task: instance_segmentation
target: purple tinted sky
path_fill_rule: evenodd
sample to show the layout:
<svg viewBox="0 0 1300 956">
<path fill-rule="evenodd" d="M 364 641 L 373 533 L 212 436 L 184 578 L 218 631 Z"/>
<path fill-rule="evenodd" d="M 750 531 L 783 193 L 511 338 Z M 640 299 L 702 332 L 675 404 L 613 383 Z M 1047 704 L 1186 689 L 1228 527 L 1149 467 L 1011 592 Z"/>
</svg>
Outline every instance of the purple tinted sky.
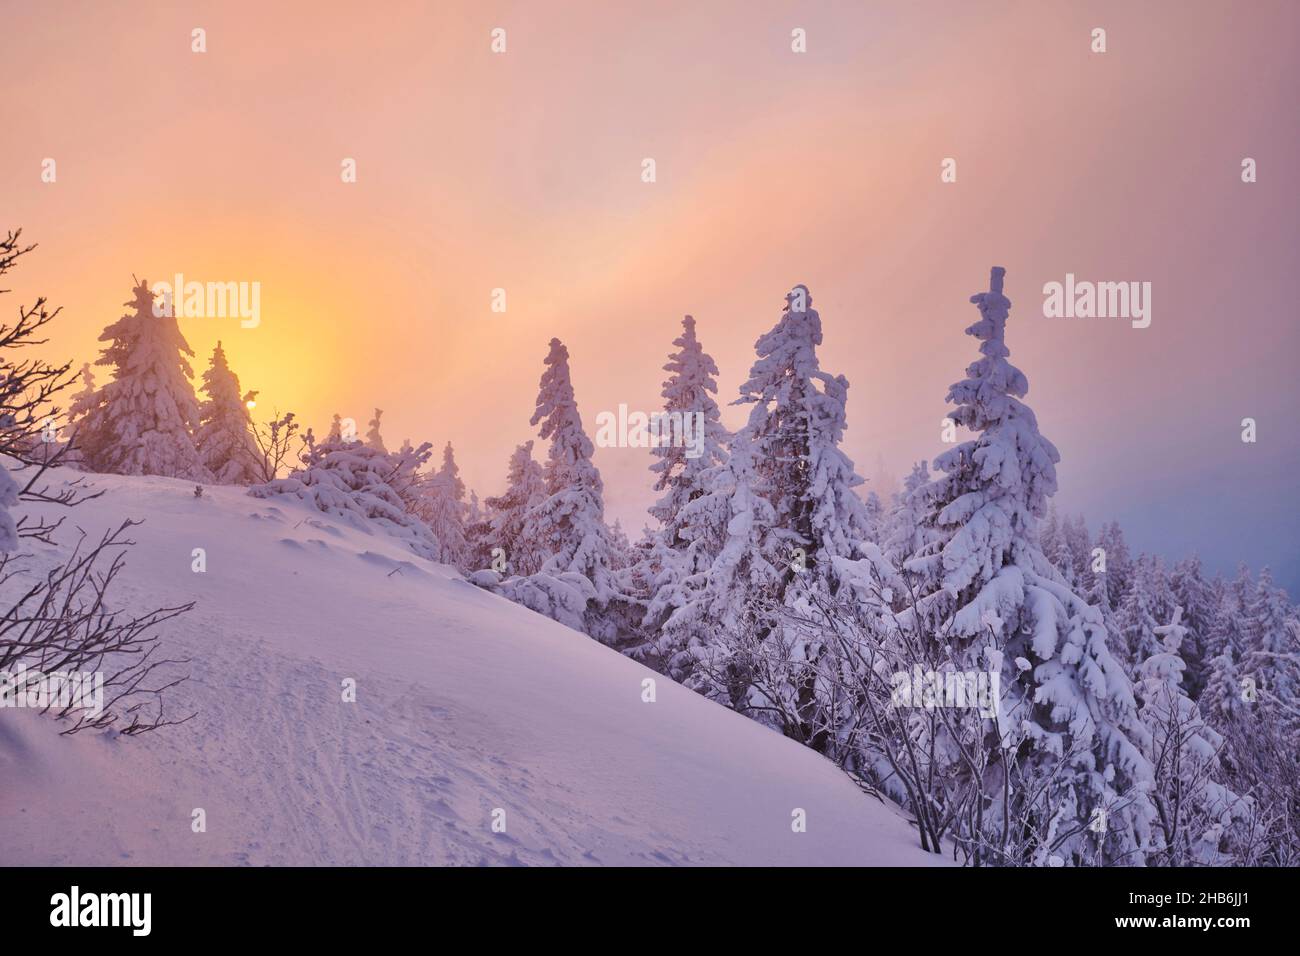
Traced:
<svg viewBox="0 0 1300 956">
<path fill-rule="evenodd" d="M 1005 3 L 335 3 L 49 3 L 7 10 L 1 46 L 12 77 L 0 113 L 0 225 L 21 225 L 42 247 L 11 283 L 25 299 L 44 293 L 66 308 L 52 345 L 83 360 L 95 356 L 97 332 L 120 314 L 132 274 L 262 282 L 263 325 L 246 331 L 205 318 L 183 326 L 202 363 L 219 337 L 246 386 L 321 427 L 335 410 L 363 421 L 380 405 L 389 437 L 454 441 L 466 479 L 484 495 L 498 491 L 511 448 L 524 438 L 547 340 L 557 334 L 571 347 L 577 396 L 590 429 L 599 410 L 654 407 L 665 353 L 686 311 L 721 365 L 722 399 L 730 400 L 792 283 L 808 283 L 825 323 L 824 367 L 851 380 L 849 449 L 865 476 L 937 454 L 945 390 L 973 357 L 968 296 L 984 287 L 990 264 L 1004 264 L 1013 310 L 1007 338 L 1044 431 L 1062 450 L 1060 507 L 1122 522 L 1135 546 L 1177 556 L 1196 548 L 1214 569 L 1269 563 L 1294 593 L 1300 592 L 1297 321 L 1300 5 L 1284 2 Z M 1041 287 L 1070 271 L 1083 279 L 1153 282 L 1153 325 L 1141 331 L 1115 320 L 1043 318 Z M 611 514 L 638 528 L 652 495 L 643 451 L 600 449 Z M 489 53 L 491 27 L 508 29 L 508 54 Z M 359 182 L 339 183 L 341 157 L 358 159 Z M 40 183 L 40 161 L 58 158 L 59 183 Z M 1241 444 L 1240 420 L 1258 419 L 1259 443 Z M 958 159 L 958 183 L 939 183 L 942 158 Z M 1108 53 L 1089 52 L 1091 28 L 1108 30 Z M 192 27 L 208 30 L 208 53 L 190 53 Z M 508 289 L 509 312 L 488 311 L 494 287 Z M 1240 161 L 1258 160 L 1259 183 L 1241 183 Z M 808 53 L 790 52 L 791 28 L 807 30 Z M 641 158 L 657 159 L 658 182 L 640 182 Z"/>
</svg>

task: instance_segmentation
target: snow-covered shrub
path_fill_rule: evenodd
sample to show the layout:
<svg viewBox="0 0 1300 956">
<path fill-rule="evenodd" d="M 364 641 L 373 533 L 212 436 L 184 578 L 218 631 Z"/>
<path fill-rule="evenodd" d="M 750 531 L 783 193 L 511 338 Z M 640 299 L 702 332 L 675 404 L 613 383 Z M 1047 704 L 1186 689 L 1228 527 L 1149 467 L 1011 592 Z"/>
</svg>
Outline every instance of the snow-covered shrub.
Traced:
<svg viewBox="0 0 1300 956">
<path fill-rule="evenodd" d="M 317 510 L 338 518 L 367 533 L 383 532 L 400 539 L 417 555 L 437 562 L 441 557 L 441 546 L 436 536 L 419 518 L 409 512 L 401 494 L 391 484 L 400 468 L 389 454 L 358 441 L 340 439 L 317 444 L 310 440 L 302 456 L 302 467 L 284 478 L 276 479 L 250 488 L 249 494 L 257 498 L 289 497 L 305 502 Z"/>
<path fill-rule="evenodd" d="M 0 555 L 0 668 L 10 683 L 0 691 L 10 695 L 25 694 L 30 707 L 35 694 L 38 711 L 68 722 L 64 735 L 87 729 L 111 728 L 128 737 L 184 722 L 194 715 L 169 715 L 165 708 L 166 692 L 188 678 L 178 667 L 189 662 L 160 656 L 159 625 L 194 608 L 193 602 L 134 615 L 114 609 L 110 594 L 113 583 L 125 565 L 129 529 L 140 522 L 128 520 L 93 543 L 83 534 L 66 559 L 39 575 L 11 554 Z M 94 675 L 97 687 L 92 707 L 80 694 L 50 692 L 50 678 L 59 675 Z"/>
<path fill-rule="evenodd" d="M 470 575 L 469 580 L 476 585 L 506 598 L 582 633 L 588 633 L 587 609 L 590 603 L 596 599 L 595 589 L 586 577 L 575 572 L 565 572 L 555 575 L 540 573 L 524 576 L 503 577 L 492 570 L 479 570 Z"/>
</svg>

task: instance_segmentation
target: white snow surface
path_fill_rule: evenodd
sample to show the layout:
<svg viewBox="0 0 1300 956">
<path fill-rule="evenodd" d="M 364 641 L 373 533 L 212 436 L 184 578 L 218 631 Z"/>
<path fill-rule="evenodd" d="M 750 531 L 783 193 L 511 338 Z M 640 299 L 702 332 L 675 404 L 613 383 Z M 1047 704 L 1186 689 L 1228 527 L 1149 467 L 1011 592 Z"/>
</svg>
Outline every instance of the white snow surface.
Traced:
<svg viewBox="0 0 1300 956">
<path fill-rule="evenodd" d="M 414 556 L 400 540 L 365 532 L 288 500 L 255 500 L 239 487 L 208 487 L 195 499 L 193 481 L 96 475 L 88 478 L 109 493 L 70 512 L 57 549 L 25 542 L 35 564 L 46 567 L 69 547 L 78 525 L 94 537 L 126 516 L 145 519 L 112 598 L 133 611 L 194 600 L 197 608 L 163 627 L 165 652 L 191 658 L 191 680 L 172 692 L 170 712 L 199 711 L 186 725 L 134 738 L 88 732 L 60 738 L 61 723 L 26 710 L 0 709 L 0 865 L 330 865 L 723 865 L 935 865 L 897 809 L 860 792 L 835 766 L 810 750 L 695 694 L 577 632 L 466 583 L 451 569 Z M 207 572 L 191 571 L 191 551 L 206 548 Z M 357 681 L 357 703 L 342 702 L 341 681 Z M 656 679 L 657 701 L 642 702 L 642 680 Z M 206 811 L 206 833 L 191 832 L 193 809 Z M 791 831 L 794 808 L 806 810 L 807 831 Z M 492 832 L 493 809 L 505 809 L 506 833 Z"/>
</svg>

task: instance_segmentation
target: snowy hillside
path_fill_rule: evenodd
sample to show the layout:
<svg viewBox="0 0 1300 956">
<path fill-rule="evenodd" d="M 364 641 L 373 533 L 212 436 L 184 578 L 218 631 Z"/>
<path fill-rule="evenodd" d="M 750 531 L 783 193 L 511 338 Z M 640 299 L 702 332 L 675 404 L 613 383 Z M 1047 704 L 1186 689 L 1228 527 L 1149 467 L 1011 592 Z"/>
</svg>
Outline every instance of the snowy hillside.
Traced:
<svg viewBox="0 0 1300 956">
<path fill-rule="evenodd" d="M 86 733 L 60 739 L 56 722 L 19 709 L 0 712 L 0 864 L 927 864 L 941 862 L 919 850 L 914 833 L 895 810 L 861 793 L 832 763 L 754 722 L 707 701 L 587 637 L 467 584 L 448 569 L 415 557 L 394 539 L 367 535 L 295 504 L 254 499 L 238 488 L 209 488 L 195 499 L 192 481 L 89 476 L 107 495 L 72 510 L 58 540 L 66 546 L 78 525 L 94 536 L 126 517 L 145 519 L 113 596 L 134 610 L 194 600 L 198 605 L 163 631 L 167 654 L 192 658 L 190 681 L 173 692 L 169 709 L 199 711 L 190 723 L 133 739 Z M 56 550 L 28 541 L 36 563 L 52 563 Z M 642 680 L 656 678 L 657 701 L 642 702 Z M 793 809 L 806 810 L 807 832 L 791 832 Z M 357 681 L 357 702 L 342 702 L 341 681 Z M 206 573 L 190 569 L 194 548 L 206 549 Z M 206 833 L 191 832 L 193 809 L 206 811 Z M 505 809 L 506 833 L 492 832 L 493 808 Z"/>
</svg>

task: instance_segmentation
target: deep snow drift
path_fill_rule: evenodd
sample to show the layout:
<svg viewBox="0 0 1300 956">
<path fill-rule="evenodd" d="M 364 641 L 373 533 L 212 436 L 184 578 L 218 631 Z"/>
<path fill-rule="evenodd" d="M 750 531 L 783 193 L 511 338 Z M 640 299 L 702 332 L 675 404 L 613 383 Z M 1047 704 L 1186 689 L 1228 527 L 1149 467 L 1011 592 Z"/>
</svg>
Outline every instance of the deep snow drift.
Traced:
<svg viewBox="0 0 1300 956">
<path fill-rule="evenodd" d="M 166 654 L 191 658 L 191 680 L 171 693 L 169 712 L 199 711 L 186 725 L 131 739 L 88 732 L 60 739 L 55 721 L 24 710 L 0 709 L 0 864 L 401 864 L 934 864 L 898 811 L 860 792 L 834 765 L 790 740 L 719 707 L 584 636 L 468 584 L 447 568 L 414 556 L 396 539 L 362 533 L 291 502 L 252 499 L 240 488 L 208 488 L 196 499 L 192 483 L 169 479 L 88 476 L 107 495 L 70 510 L 57 550 L 27 542 L 35 566 L 47 566 L 70 547 L 77 525 L 94 537 L 126 517 L 145 519 L 112 598 L 135 610 L 195 600 L 197 607 L 163 629 Z M 206 549 L 206 573 L 191 571 L 192 549 Z M 657 701 L 642 702 L 642 680 L 656 678 Z M 807 832 L 791 832 L 793 809 L 806 810 Z M 357 681 L 357 702 L 342 702 L 343 679 Z M 206 833 L 191 832 L 193 809 L 206 811 Z M 505 809 L 506 833 L 492 832 L 493 809 Z"/>
</svg>

